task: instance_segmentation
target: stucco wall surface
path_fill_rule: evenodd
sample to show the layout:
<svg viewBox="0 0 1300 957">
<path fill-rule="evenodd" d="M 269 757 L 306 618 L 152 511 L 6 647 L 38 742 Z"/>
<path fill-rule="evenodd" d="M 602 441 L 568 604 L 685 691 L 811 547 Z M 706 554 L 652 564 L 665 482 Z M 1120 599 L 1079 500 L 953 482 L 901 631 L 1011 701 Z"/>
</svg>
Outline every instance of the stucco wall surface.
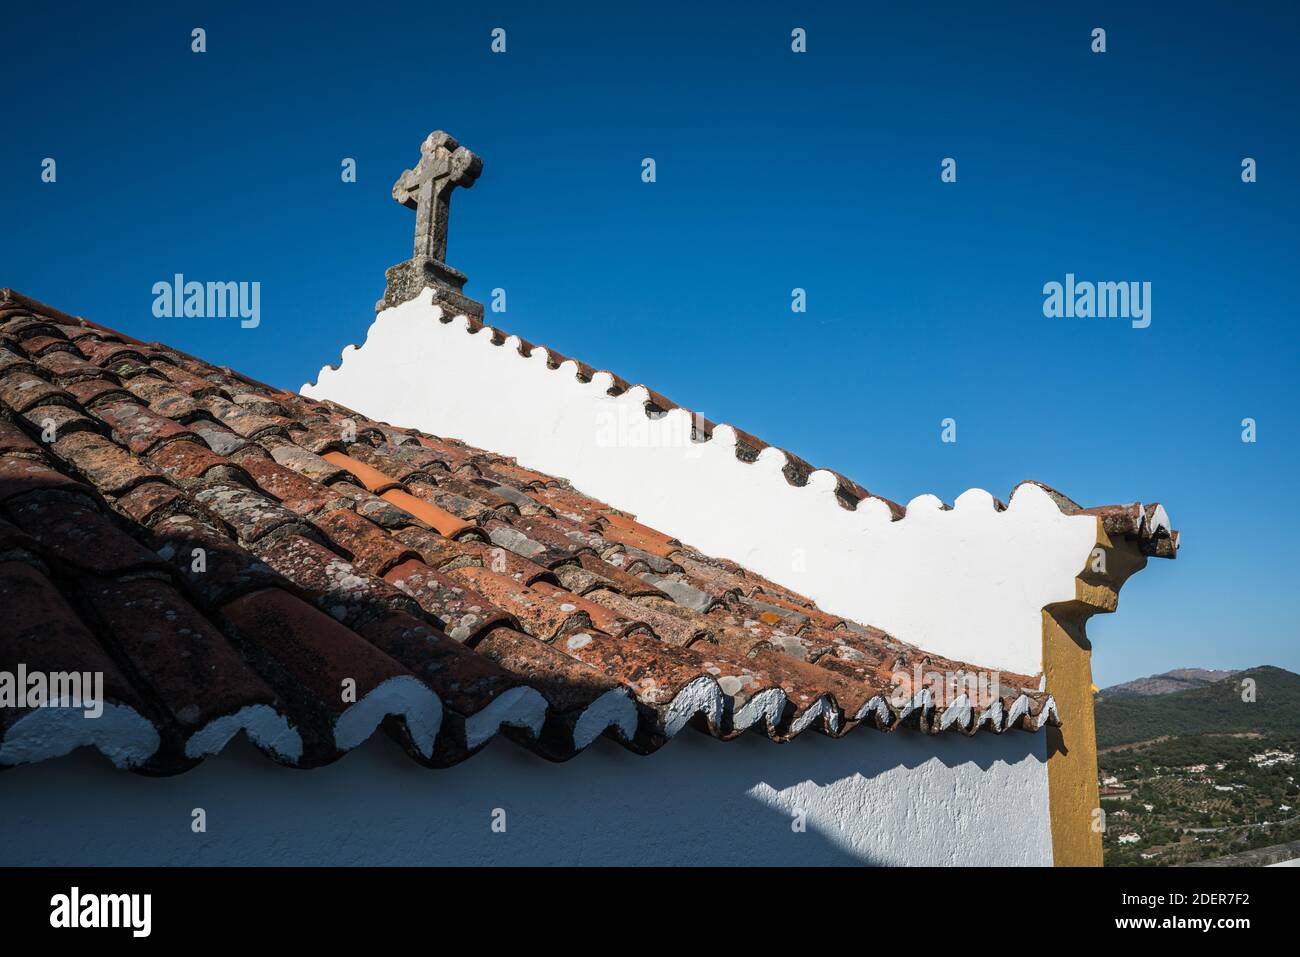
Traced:
<svg viewBox="0 0 1300 957">
<path fill-rule="evenodd" d="M 613 380 L 606 372 L 581 383 L 572 361 L 550 370 L 542 347 L 523 357 L 514 336 L 495 346 L 487 329 L 471 335 L 463 316 L 443 324 L 427 290 L 419 298 L 379 313 L 363 346 L 345 348 L 339 367 L 322 369 L 316 384 L 302 387 L 307 396 L 330 399 L 376 419 L 463 440 L 477 447 L 516 457 L 523 465 L 569 479 L 579 490 L 637 515 L 641 521 L 715 556 L 729 558 L 815 599 L 824 609 L 888 630 L 899 638 L 943 655 L 1031 675 L 1041 671 L 1041 608 L 1074 597 L 1074 583 L 1094 545 L 1096 525 L 1091 516 L 1066 516 L 1038 486 L 1022 485 L 1002 513 L 988 492 L 972 488 L 946 510 L 938 498 L 924 494 L 908 503 L 906 517 L 894 522 L 882 501 L 868 499 L 851 512 L 838 505 L 830 472 L 815 471 L 805 487 L 790 486 L 782 473 L 787 456 L 769 447 L 751 464 L 735 458 L 735 431 L 720 425 L 709 442 L 691 442 L 691 416 L 680 408 L 653 420 L 643 412 L 648 393 L 640 385 L 616 397 L 606 394 Z"/>
<path fill-rule="evenodd" d="M 839 740 L 811 734 L 779 745 L 753 735 L 724 743 L 696 732 L 683 733 L 654 755 L 636 756 L 604 738 L 568 763 L 553 765 L 502 739 L 453 769 L 425 770 L 380 735 L 328 768 L 293 771 L 268 762 L 241 739 L 186 774 L 157 780 L 120 771 L 86 749 L 61 759 L 13 769 L 0 776 L 0 866 L 118 864 L 288 865 L 371 864 L 380 865 L 495 864 L 541 865 L 954 864 L 1045 865 L 1052 863 L 1044 735 L 1023 733 L 926 736 L 906 729 L 889 735 L 862 729 Z M 194 808 L 206 811 L 207 833 L 191 832 Z M 494 809 L 505 810 L 505 833 L 493 833 Z M 793 829 L 797 810 L 806 811 L 804 833 Z"/>
</svg>

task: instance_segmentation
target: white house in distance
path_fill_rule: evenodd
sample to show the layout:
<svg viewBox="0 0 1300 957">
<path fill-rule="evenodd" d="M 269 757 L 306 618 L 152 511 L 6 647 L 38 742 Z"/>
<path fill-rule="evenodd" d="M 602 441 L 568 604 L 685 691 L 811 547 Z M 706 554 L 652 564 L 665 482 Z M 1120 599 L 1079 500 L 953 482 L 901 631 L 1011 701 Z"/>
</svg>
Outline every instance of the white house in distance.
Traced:
<svg viewBox="0 0 1300 957">
<path fill-rule="evenodd" d="M 714 425 L 646 389 L 486 326 L 459 273 L 444 263 L 450 189 L 473 184 L 482 163 L 444 133 L 431 134 L 393 196 L 418 210 L 415 256 L 388 271 L 388 289 L 366 339 L 295 396 L 156 344 L 140 343 L 7 290 L 0 302 L 0 598 L 31 611 L 0 622 L 0 670 L 103 672 L 104 717 L 64 708 L 0 708 L 0 764 L 10 833 L 0 863 L 1100 864 L 1101 850 L 1087 617 L 1114 610 L 1120 586 L 1152 556 L 1175 557 L 1178 539 L 1160 505 L 1082 508 L 1045 486 L 1022 482 L 1005 503 L 973 489 L 948 506 L 926 494 L 901 507 L 727 425 Z M 191 830 L 194 809 L 203 809 L 207 830 Z"/>
</svg>

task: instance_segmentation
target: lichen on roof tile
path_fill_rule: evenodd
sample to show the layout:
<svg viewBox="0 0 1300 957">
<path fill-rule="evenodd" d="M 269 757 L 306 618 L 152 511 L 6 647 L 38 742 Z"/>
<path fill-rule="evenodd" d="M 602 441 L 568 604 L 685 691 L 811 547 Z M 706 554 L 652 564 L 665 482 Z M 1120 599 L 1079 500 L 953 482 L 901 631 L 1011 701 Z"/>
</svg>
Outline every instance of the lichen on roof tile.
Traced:
<svg viewBox="0 0 1300 957">
<path fill-rule="evenodd" d="M 58 636 L 42 664 L 104 668 L 111 677 L 114 704 L 135 715 L 130 765 L 152 774 L 179 773 L 224 745 L 253 707 L 275 734 L 255 741 L 275 761 L 309 767 L 334 760 L 382 726 L 420 763 L 440 766 L 465 759 L 492 737 L 480 719 L 508 689 L 536 696 L 537 720 L 510 730 L 510 738 L 554 761 L 571 757 L 602 732 L 641 754 L 653 751 L 690 723 L 725 739 L 751 729 L 781 742 L 812 727 L 839 736 L 862 722 L 889 732 L 904 724 L 933 732 L 943 692 L 892 702 L 890 669 L 899 661 L 941 660 L 862 623 L 848 621 L 734 563 L 720 561 L 529 465 L 443 437 L 391 426 L 339 406 L 283 392 L 161 346 L 144 345 L 6 290 L 0 299 L 0 503 L 0 590 L 21 591 Z M 1014 674 L 1004 683 L 1016 693 L 987 707 L 957 731 L 1037 730 L 1056 718 L 1035 678 Z M 32 650 L 32 617 L 0 617 L 0 665 Z M 1118 531 L 1165 528 L 1163 511 L 1099 512 Z M 593 729 L 582 715 L 608 694 L 624 700 L 619 724 Z M 28 760 L 5 739 L 14 725 L 0 723 L 0 761 Z M 339 699 L 343 681 L 353 681 L 354 700 Z M 124 673 L 113 665 L 114 655 L 137 663 Z M 30 409 L 57 409 L 35 422 Z M 942 660 L 952 670 L 978 666 Z"/>
</svg>

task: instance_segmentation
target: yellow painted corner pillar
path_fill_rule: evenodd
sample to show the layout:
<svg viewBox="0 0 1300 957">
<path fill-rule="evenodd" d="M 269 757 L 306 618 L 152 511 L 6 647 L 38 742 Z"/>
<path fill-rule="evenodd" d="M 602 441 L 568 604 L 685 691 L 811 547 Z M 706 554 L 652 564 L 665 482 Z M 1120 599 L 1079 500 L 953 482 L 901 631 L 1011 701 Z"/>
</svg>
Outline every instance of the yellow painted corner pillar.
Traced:
<svg viewBox="0 0 1300 957">
<path fill-rule="evenodd" d="M 1117 606 L 1119 590 L 1127 579 L 1147 563 L 1134 543 L 1110 539 L 1098 518 L 1096 544 L 1076 582 L 1076 599 L 1043 608 L 1043 665 L 1046 687 L 1053 697 L 1062 726 L 1046 728 L 1050 819 L 1055 866 L 1101 866 L 1103 862 L 1102 839 L 1103 821 L 1100 808 L 1092 671 L 1092 648 L 1086 634 L 1086 622 L 1093 614 L 1113 612 Z"/>
<path fill-rule="evenodd" d="M 1096 809 L 1100 807 L 1097 779 L 1097 750 L 1092 694 L 1091 647 L 1085 635 L 1082 619 L 1074 621 L 1055 608 L 1043 611 L 1044 667 L 1047 687 L 1055 699 L 1061 727 L 1047 727 L 1047 762 L 1053 859 L 1056 866 L 1100 866 L 1102 862 L 1101 832 Z"/>
</svg>

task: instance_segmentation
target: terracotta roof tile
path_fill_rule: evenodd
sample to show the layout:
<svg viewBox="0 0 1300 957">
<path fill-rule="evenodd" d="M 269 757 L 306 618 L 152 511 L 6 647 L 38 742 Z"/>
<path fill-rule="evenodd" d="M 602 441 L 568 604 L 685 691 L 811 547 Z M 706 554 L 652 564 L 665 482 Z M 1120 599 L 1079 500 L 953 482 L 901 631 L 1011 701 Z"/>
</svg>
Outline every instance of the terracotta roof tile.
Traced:
<svg viewBox="0 0 1300 957">
<path fill-rule="evenodd" d="M 30 495 L 5 501 L 5 509 L 12 522 L 33 537 L 49 557 L 91 573 L 108 576 L 164 567 L 158 556 L 121 530 L 108 518 L 91 505 L 88 498 L 52 492 Z"/>
<path fill-rule="evenodd" d="M 272 460 L 250 458 L 241 462 L 241 467 L 263 492 L 277 500 L 288 509 L 302 518 L 323 509 L 343 507 L 347 500 L 330 489 L 312 481 Z"/>
<path fill-rule="evenodd" d="M 408 442 L 398 445 L 392 445 L 388 450 L 388 459 L 402 462 L 413 471 L 417 471 L 429 475 L 448 475 L 446 459 L 429 449 L 424 448 L 412 437 Z"/>
<path fill-rule="evenodd" d="M 19 458 L 6 453 L 0 460 L 0 503 L 14 497 L 41 490 L 60 490 L 93 493 L 90 487 L 52 468 L 41 461 L 25 458 Z"/>
<path fill-rule="evenodd" d="M 475 526 L 434 505 L 422 500 L 399 488 L 383 492 L 380 498 L 407 513 L 425 522 L 444 536 L 452 538 Z"/>
<path fill-rule="evenodd" d="M 482 502 L 466 497 L 442 487 L 423 480 L 420 476 L 408 481 L 406 487 L 412 495 L 469 524 L 478 523 L 491 516 L 492 510 Z"/>
<path fill-rule="evenodd" d="M 114 380 L 109 378 L 81 379 L 69 384 L 66 388 L 68 393 L 83 407 L 88 409 L 95 403 L 108 399 L 129 398 L 131 394 Z"/>
<path fill-rule="evenodd" d="M 589 571 L 575 563 L 557 565 L 554 570 L 549 572 L 563 587 L 577 595 L 584 595 L 589 592 L 601 588 L 613 588 L 614 584 L 611 580 Z M 498 549 L 503 555 L 514 555 L 502 549 Z M 513 556 L 522 561 L 528 560 Z"/>
<path fill-rule="evenodd" d="M 458 541 L 419 527 L 408 527 L 394 531 L 393 538 L 416 551 L 423 562 L 436 569 L 446 570 L 460 565 L 482 563 L 480 553 L 476 550 L 477 542 L 471 541 Z"/>
<path fill-rule="evenodd" d="M 2 339 L 0 341 L 0 380 L 4 379 L 11 373 L 18 370 L 23 370 L 29 373 L 34 373 L 37 367 L 33 361 L 19 351 L 17 352 L 7 347 Z"/>
<path fill-rule="evenodd" d="M 172 478 L 177 480 L 196 479 L 202 477 L 210 470 L 216 469 L 226 473 L 233 466 L 228 458 L 213 451 L 205 444 L 197 441 L 178 441 L 171 442 L 154 449 L 145 456 L 148 462 Z"/>
<path fill-rule="evenodd" d="M 137 675 L 162 704 L 181 731 L 184 741 L 211 722 L 253 705 L 277 706 L 276 696 L 232 647 L 226 637 L 167 582 L 147 579 L 123 580 L 85 580 L 82 591 L 105 627 L 105 637 L 119 649 Z"/>
<path fill-rule="evenodd" d="M 39 334 L 16 342 L 19 348 L 29 356 L 36 357 L 47 351 L 56 349 L 71 352 L 79 359 L 81 358 L 71 343 L 63 335 L 43 335 Z"/>
<path fill-rule="evenodd" d="M 299 524 L 298 516 L 269 498 L 239 485 L 220 483 L 213 483 L 195 491 L 192 496 L 194 502 L 231 528 L 241 541 L 255 542 L 274 531 Z"/>
<path fill-rule="evenodd" d="M 505 477 L 518 487 L 522 489 L 527 489 L 531 486 L 545 486 L 557 483 L 555 478 L 520 466 L 514 463 L 498 463 L 492 466 L 492 471 Z"/>
<path fill-rule="evenodd" d="M 249 593 L 225 605 L 221 610 L 244 654 L 264 678 L 289 702 L 303 727 L 314 731 L 316 754 L 309 754 L 303 764 L 322 763 L 355 746 L 359 733 L 368 738 L 375 725 L 355 729 L 342 721 L 347 712 L 386 682 L 412 675 L 403 667 L 353 631 L 280 588 L 271 588 Z M 434 716 L 421 714 L 427 721 Z"/>
<path fill-rule="evenodd" d="M 161 473 L 110 440 L 92 433 L 79 432 L 59 437 L 52 445 L 54 454 L 71 466 L 102 492 L 109 494 L 120 494 L 145 481 L 162 477 Z"/>
<path fill-rule="evenodd" d="M 378 526 L 352 511 L 345 509 L 335 509 L 318 518 L 315 525 L 328 536 L 332 544 L 349 557 L 360 567 L 373 574 L 382 575 L 397 564 L 419 556 L 416 551 L 395 539 Z"/>
<path fill-rule="evenodd" d="M 661 596 L 665 595 L 656 586 L 593 554 L 583 552 L 576 556 L 577 563 L 584 569 L 611 583 L 609 587 L 613 590 L 629 597 Z"/>
<path fill-rule="evenodd" d="M 607 510 L 601 516 L 604 522 L 613 528 L 633 533 L 639 538 L 659 543 L 663 545 L 677 542 L 666 534 L 657 531 L 636 521 L 630 517 L 615 510 Z"/>
<path fill-rule="evenodd" d="M 578 538 L 570 538 L 541 523 L 538 516 L 522 517 L 510 524 L 494 519 L 483 524 L 493 543 L 547 567 L 574 560 L 580 553 L 592 550 Z"/>
<path fill-rule="evenodd" d="M 101 422 L 77 408 L 51 404 L 32 407 L 25 412 L 19 413 L 19 417 L 28 425 L 33 433 L 40 435 L 43 439 L 69 435 L 76 432 L 89 432 L 106 435 L 111 431 Z"/>
<path fill-rule="evenodd" d="M 681 649 L 667 647 L 638 635 L 621 640 L 590 630 L 578 630 L 561 637 L 555 645 L 558 649 L 584 663 L 606 677 L 623 683 L 651 717 L 650 727 L 640 731 L 646 739 L 645 750 L 656 748 L 674 734 L 672 706 L 681 694 L 698 682 L 708 688 L 714 676 L 708 671 L 704 660 Z M 722 694 L 717 693 L 718 708 L 700 713 L 708 731 L 719 736 L 723 734 L 721 704 Z"/>
<path fill-rule="evenodd" d="M 150 723 L 152 711 L 54 584 L 32 564 L 0 561 L 0 605 L 6 612 L 0 619 L 0 669 L 14 675 L 22 667 L 32 672 L 57 673 L 88 672 L 102 675 L 104 699 L 107 705 L 123 705 L 143 721 L 133 722 L 107 749 L 121 766 L 142 766 L 157 750 L 159 736 Z M 20 725 L 34 709 L 0 708 L 0 764 L 16 764 L 59 756 L 44 747 L 40 735 L 25 735 Z"/>
<path fill-rule="evenodd" d="M 8 561 L 16 559 L 18 551 L 22 553 L 22 558 L 40 564 L 43 569 L 45 564 L 40 560 L 38 543 L 30 536 L 8 521 L 0 515 L 0 553 L 6 556 L 4 560 Z"/>
<path fill-rule="evenodd" d="M 15 411 L 21 413 L 37 405 L 57 400 L 69 402 L 76 402 L 65 390 L 32 373 L 19 370 L 10 372 L 0 378 L 0 400 Z"/>
<path fill-rule="evenodd" d="M 340 452 L 326 452 L 322 456 L 325 461 L 346 471 L 359 480 L 368 491 L 379 494 L 394 488 L 401 488 L 401 482 L 362 462 Z"/>
<path fill-rule="evenodd" d="M 283 579 L 259 558 L 242 547 L 226 533 L 213 525 L 187 514 L 175 514 L 154 518 L 146 543 L 162 558 L 198 604 L 210 611 L 249 591 L 283 584 Z"/>
<path fill-rule="evenodd" d="M 538 581 L 558 582 L 559 580 L 554 572 L 513 552 L 495 545 L 487 545 L 474 541 L 466 541 L 466 548 L 476 557 L 475 561 L 460 562 L 460 564 L 478 564 L 526 586 Z"/>
<path fill-rule="evenodd" d="M 194 398 L 176 386 L 155 370 L 153 374 L 138 376 L 125 382 L 124 389 L 156 410 L 175 418 L 192 415 L 201 408 Z"/>
<path fill-rule="evenodd" d="M 290 423 L 289 419 L 278 416 L 266 416 L 248 410 L 217 395 L 207 395 L 199 402 L 200 406 L 212 414 L 232 431 L 245 438 L 255 438 L 266 432 L 285 429 Z"/>
<path fill-rule="evenodd" d="M 99 378 L 103 373 L 99 366 L 82 358 L 71 345 L 61 340 L 54 340 L 47 337 L 29 340 L 23 344 L 25 351 L 31 356 L 41 356 L 37 360 L 37 365 L 62 385 L 84 379 Z M 50 351 L 44 354 L 31 348 L 33 342 L 58 343 L 60 347 L 57 351 Z"/>
<path fill-rule="evenodd" d="M 688 722 L 724 738 L 753 727 L 779 741 L 812 726 L 839 735 L 863 720 L 889 731 L 905 722 L 934 732 L 933 706 L 885 703 L 894 667 L 939 660 L 874 629 L 841 619 L 734 563 L 716 561 L 549 476 L 464 443 L 379 423 L 339 406 L 287 393 L 161 346 L 139 343 L 6 290 L 0 293 L 0 550 L 0 600 L 22 613 L 0 616 L 0 659 L 106 670 L 113 700 L 135 717 L 128 763 L 154 774 L 183 770 L 243 729 L 275 760 L 307 767 L 333 760 L 384 724 L 416 760 L 438 766 L 464 759 L 499 733 L 553 760 L 569 758 L 603 732 L 640 753 L 656 749 Z M 1056 716 L 1036 677 L 1008 676 L 1012 694 L 965 730 L 1037 729 Z M 1116 532 L 1172 543 L 1163 509 L 1136 506 L 1096 512 Z M 0 763 L 40 759 L 11 713 L 0 714 Z M 528 720 L 501 726 L 505 702 L 528 701 Z M 381 705 L 354 706 L 382 686 Z"/>
<path fill-rule="evenodd" d="M 288 534 L 258 544 L 257 553 L 274 569 L 302 590 L 320 610 L 355 629 L 359 624 L 389 611 L 399 611 L 418 618 L 420 607 L 414 599 L 382 578 L 367 574 L 318 542 L 300 535 Z"/>
<path fill-rule="evenodd" d="M 417 560 L 408 560 L 390 569 L 384 576 L 385 580 L 413 598 L 452 639 L 463 643 L 472 644 L 493 628 L 501 626 L 515 626 L 519 623 L 511 614 L 495 605 L 467 583 L 453 578 Z"/>
<path fill-rule="evenodd" d="M 533 490 L 533 498 L 572 521 L 590 524 L 594 524 L 610 510 L 604 503 L 586 497 L 570 489 L 556 486 L 550 486 Z"/>
<path fill-rule="evenodd" d="M 563 631 L 579 627 L 592 627 L 591 619 L 576 603 L 581 600 L 576 596 L 553 597 L 531 587 L 525 586 L 508 577 L 479 566 L 466 566 L 448 572 L 449 577 L 461 581 L 490 600 L 498 607 L 515 616 L 523 625 L 525 631 L 542 640 L 550 640 Z"/>
<path fill-rule="evenodd" d="M 667 575 L 681 570 L 671 558 L 653 554 L 635 546 L 610 541 L 599 555 L 608 563 L 634 575 L 641 575 L 647 572 L 652 572 L 657 575 Z"/>
<path fill-rule="evenodd" d="M 424 522 L 410 513 L 360 487 L 349 482 L 338 482 L 329 486 L 330 490 L 349 502 L 349 506 L 359 516 L 391 532 L 414 526 L 423 527 Z"/>
<path fill-rule="evenodd" d="M 625 616 L 615 610 L 577 595 L 565 588 L 546 581 L 537 581 L 529 586 L 529 590 L 550 598 L 556 602 L 560 602 L 562 611 L 570 606 L 577 611 L 586 612 L 593 627 L 615 637 L 619 637 L 633 630 L 650 630 L 647 624 Z"/>
<path fill-rule="evenodd" d="M 495 482 L 490 479 L 480 478 L 473 483 L 484 488 L 492 495 L 499 499 L 503 499 L 520 514 L 526 516 L 532 516 L 542 514 L 551 514 L 552 510 L 539 502 L 531 496 L 513 487 Z"/>
<path fill-rule="evenodd" d="M 184 370 L 165 362 L 158 362 L 153 365 L 154 370 L 165 377 L 185 393 L 193 397 L 200 397 L 220 394 L 220 387 L 209 381 L 193 376 Z"/>
<path fill-rule="evenodd" d="M 663 576 L 645 571 L 639 577 L 653 585 L 674 601 L 683 606 L 699 612 L 706 612 L 730 593 L 725 593 L 721 596 L 716 596 L 711 592 L 699 588 L 682 573 Z"/>
<path fill-rule="evenodd" d="M 162 481 L 150 481 L 137 486 L 114 500 L 114 507 L 119 511 L 140 525 L 150 525 L 155 518 L 165 514 L 171 514 L 175 508 L 184 506 L 188 501 L 183 493 L 175 487 Z"/>
<path fill-rule="evenodd" d="M 709 628 L 703 620 L 687 620 L 667 613 L 644 600 L 638 601 L 621 594 L 605 590 L 589 592 L 585 597 L 592 602 L 604 606 L 624 619 L 641 621 L 647 624 L 658 639 L 672 646 L 685 647 L 709 636 Z"/>
<path fill-rule="evenodd" d="M 22 429 L 5 419 L 0 418 L 0 454 L 15 452 L 39 453 L 41 449 Z"/>
<path fill-rule="evenodd" d="M 620 527 L 616 525 L 611 525 L 603 530 L 603 536 L 607 539 L 665 559 L 669 558 L 677 548 L 664 537 L 645 535 L 638 529 Z"/>
<path fill-rule="evenodd" d="M 371 491 L 377 491 L 409 483 L 415 477 L 424 475 L 426 468 L 436 474 L 444 471 L 429 452 L 430 462 L 422 467 L 397 455 L 398 446 L 385 446 L 394 454 L 360 443 L 353 443 L 344 457 L 361 466 L 363 471 L 353 471 L 354 475 L 362 479 Z M 376 478 L 375 487 L 363 477 L 368 473 Z M 342 453 L 330 453 L 337 456 Z"/>
<path fill-rule="evenodd" d="M 201 416 L 185 416 L 190 429 L 202 439 L 205 444 L 217 454 L 233 458 L 241 457 L 245 452 L 252 450 L 257 457 L 271 457 L 266 448 L 245 439 L 226 427 Z"/>
<path fill-rule="evenodd" d="M 453 494 L 472 502 L 476 502 L 487 510 L 504 510 L 517 513 L 519 509 L 521 494 L 512 495 L 510 490 L 475 477 L 470 473 L 456 473 L 456 475 L 438 475 L 433 481 L 441 494 Z"/>
<path fill-rule="evenodd" d="M 283 443 L 271 446 L 271 455 L 276 462 L 301 474 L 312 482 L 329 485 L 348 473 L 345 470 L 333 465 L 320 456 L 293 444 Z"/>
<path fill-rule="evenodd" d="M 510 628 L 499 627 L 492 630 L 474 649 L 481 655 L 503 665 L 505 669 L 541 692 L 559 713 L 579 716 L 583 708 L 610 691 L 626 690 L 624 683 L 606 677 L 589 665 L 549 644 Z"/>
<path fill-rule="evenodd" d="M 684 551 L 680 550 L 672 554 L 673 561 L 680 565 L 692 584 L 720 600 L 726 595 L 749 596 L 758 585 L 742 573 L 728 568 L 723 563 L 703 561 L 693 557 Z"/>
<path fill-rule="evenodd" d="M 105 341 L 84 340 L 79 344 L 82 352 L 90 362 L 97 366 L 108 367 L 125 359 L 134 359 L 144 362 L 146 355 L 135 346 L 120 339 Z"/>
<path fill-rule="evenodd" d="M 474 450 L 462 446 L 444 442 L 433 437 L 420 435 L 416 440 L 425 448 L 435 453 L 448 469 L 453 472 L 461 468 L 471 465 L 474 457 Z"/>
</svg>

